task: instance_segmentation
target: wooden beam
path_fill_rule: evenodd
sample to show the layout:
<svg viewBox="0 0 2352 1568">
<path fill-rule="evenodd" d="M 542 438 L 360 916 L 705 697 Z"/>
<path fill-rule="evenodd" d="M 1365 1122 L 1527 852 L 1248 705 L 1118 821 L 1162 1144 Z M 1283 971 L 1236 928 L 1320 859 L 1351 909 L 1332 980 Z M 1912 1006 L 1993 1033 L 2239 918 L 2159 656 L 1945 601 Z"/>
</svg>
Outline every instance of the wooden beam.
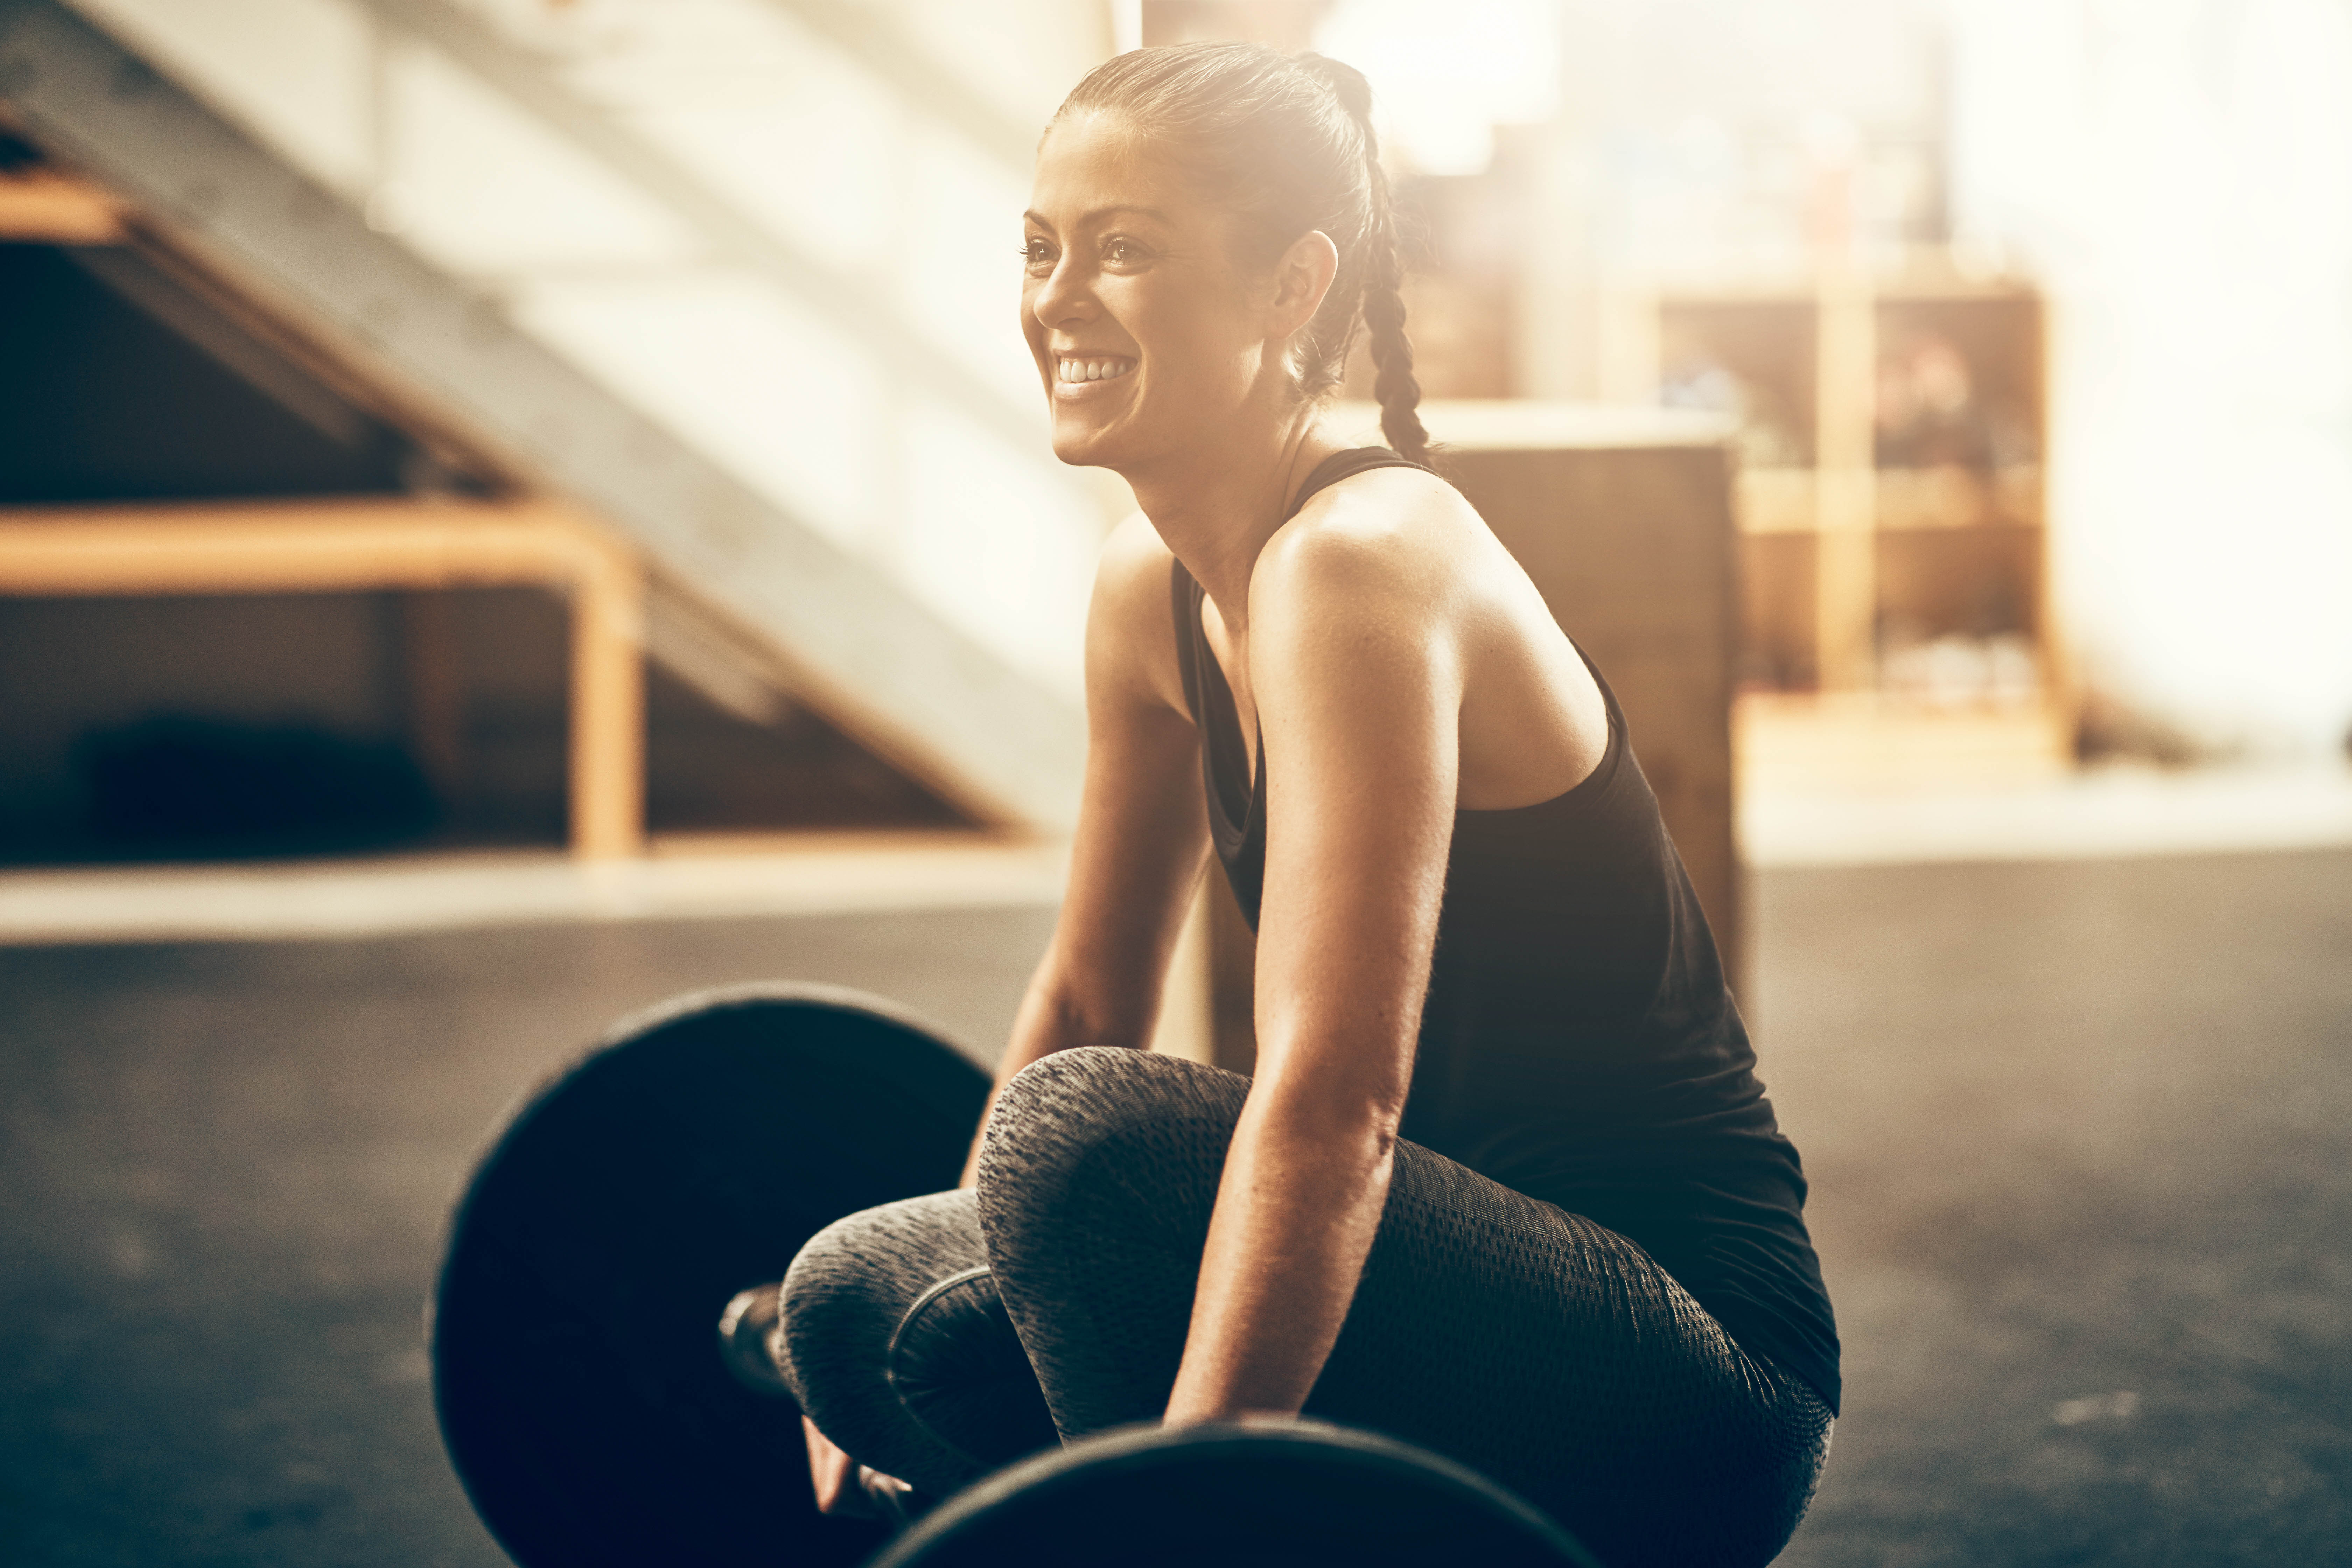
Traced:
<svg viewBox="0 0 2352 1568">
<path fill-rule="evenodd" d="M 575 853 L 589 860 L 630 858 L 644 853 L 645 690 L 644 653 L 645 594 L 641 573 L 635 560 L 616 547 L 573 584 L 571 727 L 571 836 Z"/>
<path fill-rule="evenodd" d="M 122 507 L 0 508 L 0 594 L 48 595 L 306 592 L 536 584 L 564 586 L 606 568 L 606 556 L 620 546 L 593 523 L 558 502 L 419 502 L 404 500 L 341 500 Z"/>
<path fill-rule="evenodd" d="M 11 177 L 0 177 L 0 241 L 87 246 L 117 244 L 124 238 L 121 205 L 111 195 L 95 186 L 46 170 L 37 169 Z"/>
<path fill-rule="evenodd" d="M 176 506 L 0 509 L 0 594 L 26 596 L 186 595 L 441 589 L 472 585 L 541 584 L 569 592 L 572 607 L 571 786 L 573 848 L 586 858 L 635 856 L 644 851 L 644 570 L 633 548 L 560 502 L 469 503 L 358 500 Z"/>
<path fill-rule="evenodd" d="M 1867 274 L 1858 268 L 1834 263 L 1824 268 L 1818 300 L 1816 361 L 1816 647 L 1821 690 L 1863 692 L 1874 686 L 1876 584 L 1874 412 L 1876 365 L 1876 300 Z"/>
</svg>

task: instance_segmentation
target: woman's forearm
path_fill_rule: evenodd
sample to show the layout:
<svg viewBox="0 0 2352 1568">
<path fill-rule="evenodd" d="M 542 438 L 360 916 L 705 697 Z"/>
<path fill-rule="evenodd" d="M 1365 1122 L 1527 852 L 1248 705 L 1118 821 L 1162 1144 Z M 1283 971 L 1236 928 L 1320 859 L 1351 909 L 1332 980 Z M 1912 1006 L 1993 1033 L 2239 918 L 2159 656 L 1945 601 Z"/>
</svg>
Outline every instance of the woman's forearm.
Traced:
<svg viewBox="0 0 2352 1568">
<path fill-rule="evenodd" d="M 1111 1028 L 1089 1020 L 1057 984 L 1050 954 L 1024 994 L 1008 1043 L 973 1136 L 960 1186 L 974 1186 L 982 1138 L 1003 1086 L 1024 1068 L 1059 1050 L 1079 1045 L 1142 1045 L 1148 1042 L 1150 1025 L 1148 1016 L 1139 1027 Z"/>
<path fill-rule="evenodd" d="M 1386 1200 L 1393 1163 L 1392 1119 L 1370 1108 L 1261 1080 L 1253 1089 L 1230 1146 L 1204 1254 L 1185 1352 L 1165 1417 L 1171 1424 L 1299 1411 L 1318 1375 L 1349 1308 Z"/>
<path fill-rule="evenodd" d="M 1060 1012 L 1046 995 L 1042 972 L 1024 992 L 1007 1046 L 973 1134 L 960 1185 L 968 1189 L 975 1185 L 982 1139 L 1004 1085 L 1024 1068 L 1071 1042 L 1062 1037 L 1066 1031 L 1058 1027 Z"/>
</svg>

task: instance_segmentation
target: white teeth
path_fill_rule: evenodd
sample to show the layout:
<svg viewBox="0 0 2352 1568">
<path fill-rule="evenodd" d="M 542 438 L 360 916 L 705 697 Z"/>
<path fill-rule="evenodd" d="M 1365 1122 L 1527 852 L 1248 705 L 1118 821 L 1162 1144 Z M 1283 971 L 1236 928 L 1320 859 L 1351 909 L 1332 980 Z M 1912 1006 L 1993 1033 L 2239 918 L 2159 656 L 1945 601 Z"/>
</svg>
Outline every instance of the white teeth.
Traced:
<svg viewBox="0 0 2352 1568">
<path fill-rule="evenodd" d="M 1076 384 L 1117 378 L 1131 369 L 1134 362 L 1124 358 L 1081 358 L 1064 356 L 1058 362 L 1057 378 L 1065 384 Z"/>
</svg>

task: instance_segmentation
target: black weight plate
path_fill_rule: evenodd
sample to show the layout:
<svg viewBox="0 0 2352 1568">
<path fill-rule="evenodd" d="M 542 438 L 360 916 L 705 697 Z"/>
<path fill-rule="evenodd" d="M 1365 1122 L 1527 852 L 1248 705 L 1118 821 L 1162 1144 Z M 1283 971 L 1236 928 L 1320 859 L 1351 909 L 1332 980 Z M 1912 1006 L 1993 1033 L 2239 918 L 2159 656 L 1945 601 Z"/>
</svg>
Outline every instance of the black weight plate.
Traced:
<svg viewBox="0 0 2352 1568">
<path fill-rule="evenodd" d="M 1387 1437 L 1318 1422 L 1292 1426 L 1129 1427 L 1037 1457 L 988 1478 L 944 1504 L 875 1561 L 871 1568 L 1423 1568 L 1458 1563 L 1486 1568 L 1599 1568 L 1588 1552 L 1533 1507 L 1458 1464 Z"/>
<path fill-rule="evenodd" d="M 987 1094 L 988 1075 L 929 1028 L 883 1001 L 835 987 L 768 984 L 698 993 L 624 1021 L 578 1061 L 530 1094 L 496 1139 L 457 1205 L 433 1306 L 431 1334 L 436 1405 L 447 1450 L 481 1518 L 522 1568 L 765 1563 L 808 1568 L 860 1563 L 881 1542 L 879 1527 L 818 1516 L 811 1503 L 797 1413 L 788 1401 L 742 1389 L 722 1366 L 714 1334 L 720 1311 L 739 1289 L 778 1279 L 803 1243 L 824 1225 L 864 1207 L 953 1186 Z"/>
</svg>

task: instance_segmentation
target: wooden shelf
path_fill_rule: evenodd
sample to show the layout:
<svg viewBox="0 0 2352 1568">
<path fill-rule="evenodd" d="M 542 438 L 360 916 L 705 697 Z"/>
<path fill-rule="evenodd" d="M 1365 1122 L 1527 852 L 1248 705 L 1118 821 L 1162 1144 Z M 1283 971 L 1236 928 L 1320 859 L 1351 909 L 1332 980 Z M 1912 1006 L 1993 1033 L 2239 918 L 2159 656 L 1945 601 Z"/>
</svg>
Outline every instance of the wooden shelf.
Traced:
<svg viewBox="0 0 2352 1568">
<path fill-rule="evenodd" d="M 1644 382 L 1653 395 L 1742 414 L 1747 466 L 1737 482 L 1752 678 L 1811 684 L 1822 694 L 1864 697 L 1880 689 L 1879 658 L 1890 637 L 2027 635 L 2045 671 L 2063 667 L 2051 650 L 2043 594 L 2043 377 L 2041 298 L 2025 280 L 1972 273 L 1945 250 L 1921 249 L 1871 263 L 1831 260 L 1807 274 L 1652 280 L 1646 289 L 1613 289 L 1624 391 Z"/>
<path fill-rule="evenodd" d="M 1741 696 L 1735 707 L 1734 734 L 1744 795 L 1811 796 L 2018 788 L 2046 784 L 2065 777 L 2072 769 L 2072 724 L 2063 707 L 2045 699 L 2023 703 L 1937 706 L 1878 698 L 1820 698 L 1807 694 L 1758 693 Z"/>
<path fill-rule="evenodd" d="M 1874 530 L 1879 532 L 1986 527 L 2039 528 L 2042 524 L 2042 481 L 2038 464 L 1998 469 L 1990 476 L 1958 468 L 1875 469 L 1872 479 Z M 1738 519 L 1743 533 L 1810 533 L 1819 526 L 1815 474 L 1811 468 L 1757 468 L 1741 472 L 1738 483 Z"/>
<path fill-rule="evenodd" d="M 1877 298 L 1887 300 L 2037 300 L 2039 290 L 2031 279 L 1994 269 L 1964 267 L 1945 247 L 1921 246 L 1868 259 L 1846 271 Z M 1696 273 L 1652 279 L 1645 290 L 1657 304 L 1733 305 L 1810 301 L 1819 290 L 1821 274 L 1810 268 L 1794 268 L 1772 270 Z"/>
</svg>

